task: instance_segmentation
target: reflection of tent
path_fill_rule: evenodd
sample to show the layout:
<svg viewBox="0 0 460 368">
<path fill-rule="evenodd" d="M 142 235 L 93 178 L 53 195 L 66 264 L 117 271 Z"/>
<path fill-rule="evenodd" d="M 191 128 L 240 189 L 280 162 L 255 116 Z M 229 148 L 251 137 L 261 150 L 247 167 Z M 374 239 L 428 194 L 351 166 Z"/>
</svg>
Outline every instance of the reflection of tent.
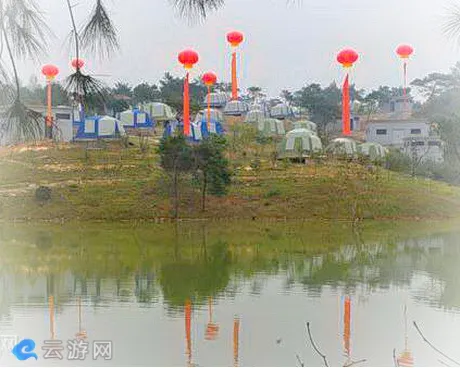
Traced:
<svg viewBox="0 0 460 368">
<path fill-rule="evenodd" d="M 143 106 L 143 111 L 145 111 L 149 113 L 151 119 L 161 122 L 164 121 L 174 120 L 175 118 L 175 114 L 172 108 L 169 106 L 163 103 L 157 102 L 152 102 L 144 105 Z"/>
<path fill-rule="evenodd" d="M 347 138 L 336 138 L 330 143 L 326 149 L 327 152 L 335 155 L 339 155 L 354 156 L 357 154 L 357 146 L 355 141 L 351 139 Z"/>
<path fill-rule="evenodd" d="M 307 157 L 311 154 L 322 150 L 322 144 L 320 139 L 312 132 L 306 129 L 296 129 L 287 133 L 280 144 L 278 150 L 278 158 L 303 158 Z"/>
<path fill-rule="evenodd" d="M 358 146 L 358 152 L 374 161 L 377 160 L 385 158 L 387 151 L 383 146 L 377 143 L 369 142 L 368 142 Z"/>
<path fill-rule="evenodd" d="M 214 120 L 214 121 L 223 122 L 223 115 L 221 112 L 221 111 L 215 109 L 211 109 L 211 121 Z M 208 120 L 207 119 L 207 110 L 202 110 L 200 111 L 199 111 L 195 118 L 195 121 L 200 121 L 204 119 Z"/>
<path fill-rule="evenodd" d="M 221 123 L 211 119 L 210 129 L 208 130 L 207 119 L 202 120 L 197 122 L 192 122 L 191 125 L 192 136 L 194 141 L 200 141 L 205 138 L 207 138 L 210 134 L 214 134 L 223 135 L 224 133 Z"/>
<path fill-rule="evenodd" d="M 124 128 L 153 128 L 153 123 L 151 119 L 149 114 L 145 112 L 138 109 L 134 109 L 132 110 L 128 110 L 120 113 L 119 118 L 122 123 Z"/>
<path fill-rule="evenodd" d="M 265 119 L 266 117 L 263 111 L 259 110 L 252 110 L 247 113 L 245 121 L 248 123 L 257 123 L 260 121 Z"/>
<path fill-rule="evenodd" d="M 232 100 L 234 101 L 229 101 L 226 105 L 224 109 L 224 114 L 226 115 L 235 116 L 239 116 L 243 115 L 247 113 L 249 109 L 248 105 L 244 102 L 237 100 Z"/>
<path fill-rule="evenodd" d="M 221 108 L 225 106 L 229 100 L 229 98 L 227 94 L 223 92 L 216 92 L 210 94 L 210 107 L 215 108 Z M 206 96 L 203 102 L 203 106 L 207 108 L 207 97 L 209 96 Z"/>
<path fill-rule="evenodd" d="M 268 118 L 267 118 L 262 120 L 257 123 L 258 130 L 266 135 L 284 135 L 285 133 L 285 129 L 283 121 L 281 121 L 276 119 Z"/>
<path fill-rule="evenodd" d="M 295 129 L 305 129 L 309 130 L 313 132 L 317 132 L 317 125 L 310 121 L 304 120 L 302 121 L 298 121 L 293 123 L 294 130 Z"/>
<path fill-rule="evenodd" d="M 114 118 L 107 116 L 97 116 L 93 117 L 87 117 L 83 122 L 74 121 L 74 126 L 76 129 L 74 139 L 95 139 L 102 138 L 106 139 L 111 138 L 116 138 L 120 136 L 125 134 L 125 132 L 121 122 Z"/>
<path fill-rule="evenodd" d="M 270 116 L 273 118 L 280 119 L 284 119 L 289 117 L 293 117 L 293 112 L 291 108 L 287 105 L 283 103 L 280 103 L 271 108 L 270 112 Z"/>
</svg>

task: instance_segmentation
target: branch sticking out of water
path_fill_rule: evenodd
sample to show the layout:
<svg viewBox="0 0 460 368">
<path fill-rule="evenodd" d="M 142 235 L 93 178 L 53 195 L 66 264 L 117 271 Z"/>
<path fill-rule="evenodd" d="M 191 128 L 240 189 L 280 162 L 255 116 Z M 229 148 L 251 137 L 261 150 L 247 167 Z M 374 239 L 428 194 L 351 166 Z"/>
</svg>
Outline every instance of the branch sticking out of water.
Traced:
<svg viewBox="0 0 460 368">
<path fill-rule="evenodd" d="M 306 324 L 309 337 L 311 343 L 314 349 L 317 353 L 317 354 L 321 356 L 324 362 L 325 367 L 329 367 L 326 356 L 320 352 L 315 343 L 312 337 L 310 329 L 310 324 L 308 321 L 307 324 Z"/>
<path fill-rule="evenodd" d="M 451 358 L 447 355 L 434 346 L 423 334 L 415 321 L 413 321 L 413 323 L 417 331 L 422 338 L 424 342 L 426 342 L 431 348 L 444 357 L 452 362 L 457 366 L 460 366 L 460 363 L 457 361 Z"/>
<path fill-rule="evenodd" d="M 399 367 L 398 360 L 397 362 L 396 355 L 396 350 L 394 347 L 393 352 L 393 359 L 394 365 L 395 367 Z"/>
<path fill-rule="evenodd" d="M 360 359 L 362 360 L 354 361 L 353 361 L 349 363 L 344 365 L 344 367 L 352 367 L 359 364 L 363 363 L 367 361 L 366 359 Z"/>
<path fill-rule="evenodd" d="M 301 359 L 297 353 L 296 356 L 298 362 L 301 367 L 305 367 L 304 363 Z"/>
</svg>

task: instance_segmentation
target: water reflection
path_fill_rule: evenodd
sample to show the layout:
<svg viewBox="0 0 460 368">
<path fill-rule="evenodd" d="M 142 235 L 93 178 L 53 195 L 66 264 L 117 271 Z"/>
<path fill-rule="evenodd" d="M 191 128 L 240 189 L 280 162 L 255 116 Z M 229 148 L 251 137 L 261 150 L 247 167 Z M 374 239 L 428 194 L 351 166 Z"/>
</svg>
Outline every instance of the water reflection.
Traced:
<svg viewBox="0 0 460 368">
<path fill-rule="evenodd" d="M 382 312 L 390 306 L 376 302 L 381 295 L 392 295 L 398 309 L 402 306 L 398 293 L 407 293 L 413 310 L 423 306 L 433 310 L 460 311 L 460 271 L 457 266 L 460 260 L 460 232 L 423 233 L 391 229 L 387 231 L 365 230 L 358 233 L 339 227 L 316 227 L 284 224 L 271 226 L 259 225 L 249 229 L 231 227 L 227 229 L 198 226 L 159 226 L 75 229 L 64 227 L 37 230 L 25 227 L 3 228 L 0 235 L 0 328 L 5 328 L 19 318 L 18 307 L 26 315 L 35 308 L 49 309 L 49 339 L 56 339 L 56 315 L 65 320 L 66 313 L 71 313 L 72 335 L 81 340 L 95 335 L 96 311 L 109 311 L 115 308 L 116 313 L 134 321 L 145 313 L 138 310 L 155 310 L 152 320 L 164 329 L 180 319 L 179 341 L 183 341 L 185 321 L 185 350 L 181 342 L 181 364 L 192 366 L 205 364 L 207 359 L 219 350 L 221 359 L 210 364 L 256 365 L 266 357 L 252 355 L 240 341 L 257 346 L 256 335 L 273 361 L 283 354 L 280 349 L 294 349 L 294 345 L 305 340 L 305 336 L 286 337 L 271 350 L 265 329 L 276 328 L 274 342 L 285 329 L 302 331 L 302 325 L 309 317 L 300 311 L 304 308 L 315 312 L 316 318 L 330 319 L 336 312 L 336 298 L 340 296 L 340 355 L 334 356 L 328 340 L 335 341 L 333 334 L 315 330 L 334 362 L 344 360 L 343 366 L 357 365 L 365 359 L 370 363 L 380 353 L 373 351 L 368 357 L 363 340 L 367 334 L 379 333 L 378 329 L 388 327 L 393 340 L 397 331 L 404 330 L 404 346 L 385 346 L 390 365 L 392 349 L 398 347 L 395 359 L 400 366 L 414 366 L 414 354 L 409 343 L 407 308 L 404 312 L 404 328 L 391 321 L 388 326 L 360 326 L 358 337 L 355 332 L 355 320 L 363 318 L 386 318 Z M 241 331 L 240 316 L 244 314 L 253 315 Z M 126 340 L 125 327 L 111 326 Z M 265 325 L 254 327 L 256 318 L 265 318 Z M 333 298 L 332 310 L 328 305 L 331 294 Z M 168 334 L 176 336 L 175 326 Z M 314 309 L 313 305 L 321 305 L 323 309 Z M 380 365 L 384 360 L 373 361 Z"/>
</svg>

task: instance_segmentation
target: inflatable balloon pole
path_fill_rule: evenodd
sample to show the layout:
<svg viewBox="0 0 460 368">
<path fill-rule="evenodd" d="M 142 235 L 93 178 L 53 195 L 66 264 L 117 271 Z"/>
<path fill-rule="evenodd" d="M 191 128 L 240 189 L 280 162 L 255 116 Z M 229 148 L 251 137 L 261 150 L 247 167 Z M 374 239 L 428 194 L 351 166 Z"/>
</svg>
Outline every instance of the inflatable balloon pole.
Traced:
<svg viewBox="0 0 460 368">
<path fill-rule="evenodd" d="M 403 71 L 404 85 L 403 89 L 404 103 L 404 110 L 406 113 L 407 109 L 407 73 L 408 61 L 413 52 L 414 51 L 412 47 L 408 45 L 401 45 L 397 48 L 396 52 L 403 62 Z"/>
<path fill-rule="evenodd" d="M 232 100 L 238 100 L 238 93 L 237 70 L 237 53 L 236 51 L 238 46 L 243 42 L 244 38 L 243 33 L 235 31 L 227 34 L 227 40 L 230 44 L 233 50 L 232 51 L 231 73 L 232 77 Z"/>
<path fill-rule="evenodd" d="M 343 131 L 343 135 L 347 136 L 351 135 L 351 129 L 350 125 L 351 121 L 350 104 L 349 74 L 349 70 L 358 59 L 358 54 L 353 50 L 349 49 L 345 49 L 340 52 L 337 57 L 337 61 L 342 65 L 346 72 L 346 76 L 344 82 L 342 92 L 342 117 Z"/>
<path fill-rule="evenodd" d="M 210 132 L 211 128 L 211 87 L 215 84 L 217 80 L 217 75 L 212 72 L 208 72 L 203 75 L 202 79 L 207 88 L 207 122 L 208 132 Z"/>
<path fill-rule="evenodd" d="M 184 82 L 183 99 L 183 112 L 184 134 L 186 136 L 191 136 L 190 121 L 190 109 L 189 86 L 189 72 L 198 61 L 200 56 L 194 51 L 189 49 L 181 52 L 178 56 L 179 61 L 184 67 L 186 71 L 186 74 Z"/>
<path fill-rule="evenodd" d="M 52 113 L 52 82 L 59 72 L 59 70 L 56 66 L 52 65 L 45 65 L 42 69 L 42 74 L 46 77 L 47 85 L 47 105 L 46 128 L 46 138 L 52 139 L 52 124 L 53 120 Z"/>
</svg>

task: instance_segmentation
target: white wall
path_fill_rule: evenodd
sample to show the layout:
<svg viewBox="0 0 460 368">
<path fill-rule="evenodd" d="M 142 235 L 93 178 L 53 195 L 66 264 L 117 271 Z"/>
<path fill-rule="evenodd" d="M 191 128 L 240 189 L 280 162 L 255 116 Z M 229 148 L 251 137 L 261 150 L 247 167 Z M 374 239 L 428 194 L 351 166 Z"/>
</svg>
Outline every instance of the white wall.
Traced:
<svg viewBox="0 0 460 368">
<path fill-rule="evenodd" d="M 389 121 L 387 122 L 369 123 L 366 133 L 366 140 L 369 142 L 374 142 L 379 143 L 385 146 L 397 146 L 401 147 L 403 144 L 403 139 L 407 137 L 427 137 L 430 131 L 430 127 L 428 123 L 423 121 Z M 419 129 L 421 134 L 410 134 L 413 129 Z M 377 131 L 386 131 L 385 134 L 377 134 Z"/>
</svg>

